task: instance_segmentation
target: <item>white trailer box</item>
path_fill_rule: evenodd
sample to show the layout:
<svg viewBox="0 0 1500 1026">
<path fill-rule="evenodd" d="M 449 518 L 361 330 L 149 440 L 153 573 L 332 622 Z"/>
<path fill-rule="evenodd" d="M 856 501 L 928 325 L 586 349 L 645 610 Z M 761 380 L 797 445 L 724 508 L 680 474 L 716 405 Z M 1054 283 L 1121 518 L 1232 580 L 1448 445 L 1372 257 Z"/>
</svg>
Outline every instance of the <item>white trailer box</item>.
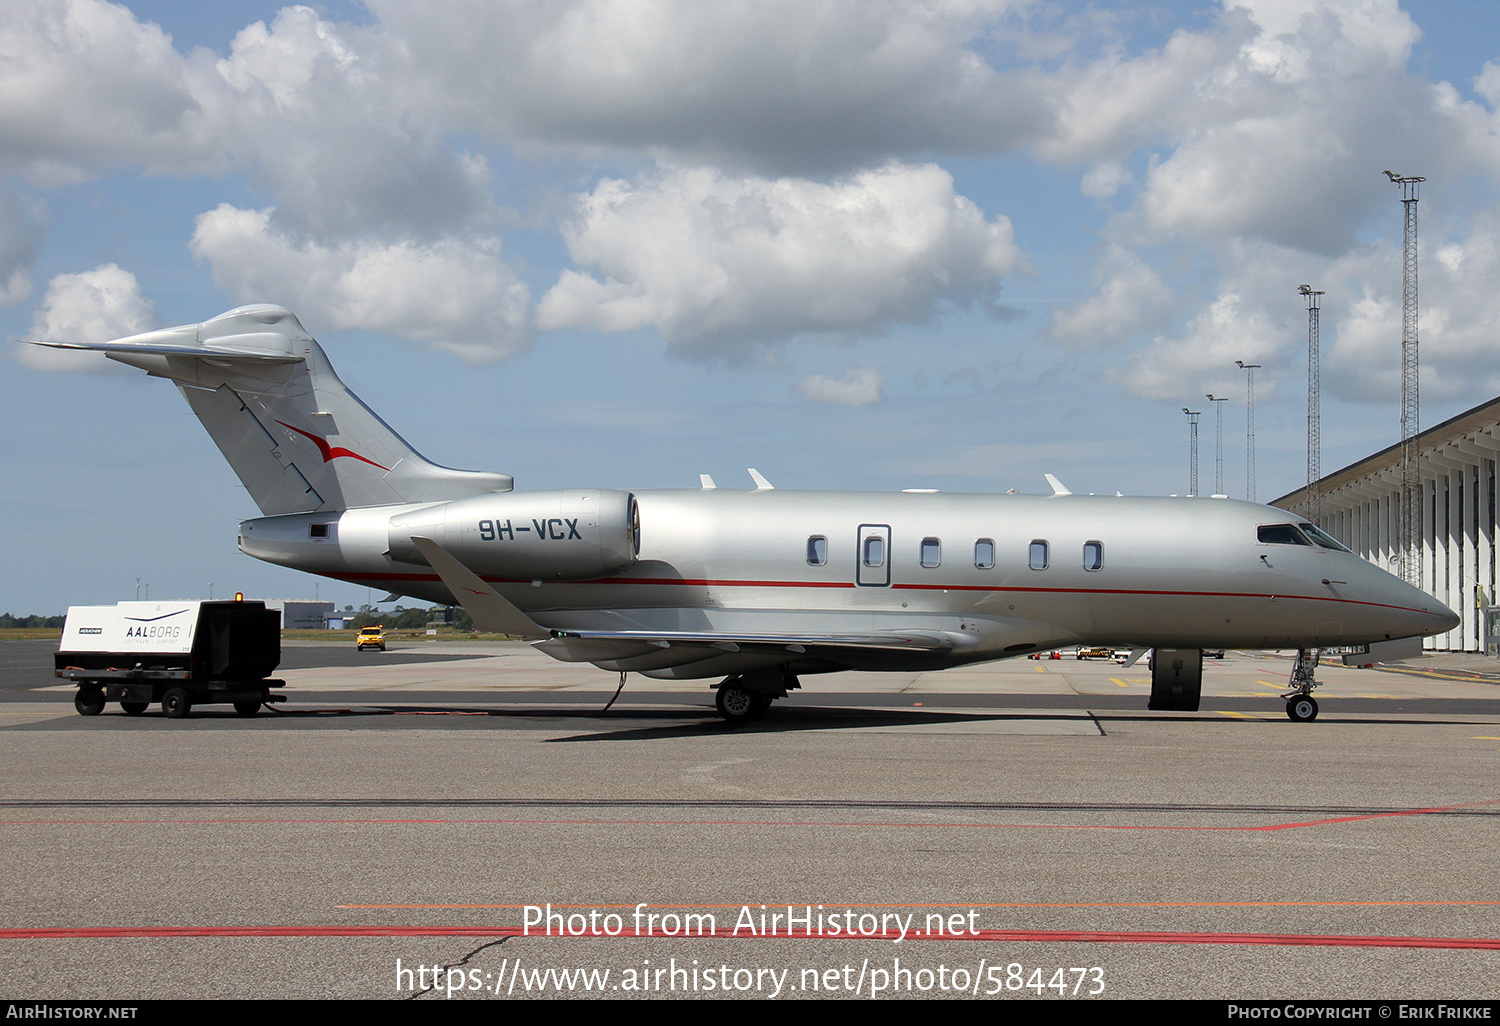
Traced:
<svg viewBox="0 0 1500 1026">
<path fill-rule="evenodd" d="M 98 715 L 108 701 L 119 701 L 125 712 L 138 716 L 156 701 L 170 718 L 186 716 L 194 703 L 232 703 L 240 715 L 253 715 L 265 703 L 285 699 L 268 691 L 284 682 L 267 678 L 280 661 L 280 614 L 258 601 L 121 602 L 114 606 L 70 606 L 55 664 L 56 676 L 79 683 L 75 706 L 82 715 Z"/>
</svg>

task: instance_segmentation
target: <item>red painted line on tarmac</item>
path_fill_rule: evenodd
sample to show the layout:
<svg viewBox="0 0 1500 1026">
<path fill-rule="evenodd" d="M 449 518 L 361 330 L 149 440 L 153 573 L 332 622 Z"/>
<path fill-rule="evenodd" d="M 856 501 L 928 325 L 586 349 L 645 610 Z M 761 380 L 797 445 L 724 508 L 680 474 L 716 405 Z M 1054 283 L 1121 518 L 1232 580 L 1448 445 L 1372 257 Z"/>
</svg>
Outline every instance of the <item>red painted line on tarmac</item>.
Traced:
<svg viewBox="0 0 1500 1026">
<path fill-rule="evenodd" d="M 1342 824 L 1389 818 L 1445 813 L 1500 804 L 1500 799 L 1477 802 L 1283 823 L 1226 826 L 1204 825 L 1147 825 L 1024 823 L 942 823 L 851 821 L 705 820 L 485 818 L 378 818 L 322 817 L 276 818 L 34 819 L 0 819 L 0 825 L 261 825 L 275 824 L 300 825 L 439 825 L 664 826 L 815 828 L 822 827 L 869 828 L 1059 830 L 1090 830 L 1180 832 L 1266 832 Z M 1239 814 L 1227 809 L 1223 814 Z"/>
<path fill-rule="evenodd" d="M 922 935 L 909 931 L 905 939 L 924 940 L 1054 943 L 1113 943 L 1195 945 L 1288 946 L 1500 950 L 1500 939 L 1490 938 L 1275 934 L 1157 931 L 980 930 L 973 932 Z M 503 938 L 546 935 L 514 926 L 441 926 L 308 925 L 297 926 L 0 928 L 0 940 L 155 939 L 202 937 L 480 937 Z M 732 939 L 787 940 L 827 939 L 900 940 L 901 933 L 890 931 L 831 935 L 814 933 L 772 933 L 726 928 L 692 934 L 690 939 Z M 631 929 L 613 935 L 617 937 L 664 939 L 685 937 L 682 932 Z M 575 936 L 609 937 L 602 930 Z"/>
<path fill-rule="evenodd" d="M 854 903 L 806 900 L 766 903 L 777 907 L 788 905 L 794 908 L 809 906 L 854 909 L 1016 909 L 1109 908 L 1255 908 L 1278 907 L 1401 907 L 1498 906 L 1500 901 L 1444 900 L 1423 901 L 1417 900 L 1192 901 L 1172 902 L 1041 902 L 1019 903 Z M 520 904 L 341 904 L 333 907 L 342 910 L 521 910 L 532 906 Z M 638 907 L 632 904 L 598 905 L 551 904 L 554 911 L 618 909 L 629 911 Z M 692 910 L 741 909 L 744 904 L 673 904 L 670 908 Z"/>
<path fill-rule="evenodd" d="M 243 825 L 247 824 L 370 825 L 443 825 L 656 826 L 815 828 L 888 828 L 996 830 L 1083 830 L 1177 832 L 1267 832 L 1318 827 L 1390 818 L 1442 813 L 1500 802 L 1500 800 L 1466 805 L 1405 810 L 1297 822 L 1230 826 L 1196 825 L 1009 823 L 932 823 L 860 821 L 756 821 L 615 819 L 385 818 L 320 818 L 84 819 L 0 819 L 0 825 Z"/>
</svg>

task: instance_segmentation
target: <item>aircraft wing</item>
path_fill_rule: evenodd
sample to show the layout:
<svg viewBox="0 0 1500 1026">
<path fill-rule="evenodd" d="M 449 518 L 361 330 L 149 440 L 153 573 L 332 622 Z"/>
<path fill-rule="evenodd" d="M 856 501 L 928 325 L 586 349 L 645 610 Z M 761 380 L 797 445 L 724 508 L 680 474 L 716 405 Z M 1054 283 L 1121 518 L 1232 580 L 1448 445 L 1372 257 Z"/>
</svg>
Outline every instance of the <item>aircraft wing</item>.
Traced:
<svg viewBox="0 0 1500 1026">
<path fill-rule="evenodd" d="M 546 639 L 535 642 L 533 646 L 558 660 L 568 662 L 589 662 L 609 668 L 646 670 L 680 666 L 737 653 L 771 664 L 805 658 L 848 656 L 851 650 L 870 652 L 883 651 L 927 652 L 955 648 L 955 640 L 940 631 L 874 632 L 867 634 L 815 634 L 712 631 L 574 630 L 553 629 Z"/>
<path fill-rule="evenodd" d="M 537 648 L 562 661 L 591 662 L 631 660 L 650 664 L 652 668 L 684 664 L 738 651 L 784 652 L 799 656 L 818 649 L 850 649 L 916 651 L 946 650 L 955 647 L 954 639 L 943 632 L 925 630 L 827 634 L 749 632 L 549 629 L 541 626 L 430 538 L 412 535 L 413 544 L 481 629 L 520 637 L 534 642 Z"/>
<path fill-rule="evenodd" d="M 550 637 L 555 640 L 578 639 L 646 643 L 659 647 L 668 647 L 674 644 L 711 644 L 729 651 L 736 651 L 740 646 L 771 645 L 784 647 L 796 653 L 809 647 L 853 647 L 904 650 L 940 650 L 954 647 L 952 639 L 938 631 L 884 632 L 865 634 L 817 634 L 602 630 L 551 630 Z"/>
</svg>

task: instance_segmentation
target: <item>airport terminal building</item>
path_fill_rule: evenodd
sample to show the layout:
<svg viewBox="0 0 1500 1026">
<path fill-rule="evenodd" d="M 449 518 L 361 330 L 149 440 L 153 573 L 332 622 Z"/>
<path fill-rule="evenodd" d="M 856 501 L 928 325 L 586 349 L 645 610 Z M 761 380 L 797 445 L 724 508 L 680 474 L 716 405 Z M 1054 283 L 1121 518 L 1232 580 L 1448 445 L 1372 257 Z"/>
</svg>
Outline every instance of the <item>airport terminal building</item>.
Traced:
<svg viewBox="0 0 1500 1026">
<path fill-rule="evenodd" d="M 1461 623 L 1451 632 L 1425 639 L 1427 649 L 1486 652 L 1486 609 L 1496 602 L 1496 463 L 1500 456 L 1500 401 L 1499 397 L 1426 430 L 1417 437 L 1423 497 L 1420 586 L 1460 615 Z M 1396 573 L 1400 522 L 1401 448 L 1400 442 L 1321 479 L 1318 525 L 1361 556 Z M 1306 515 L 1306 487 L 1272 501 L 1271 505 Z"/>
</svg>

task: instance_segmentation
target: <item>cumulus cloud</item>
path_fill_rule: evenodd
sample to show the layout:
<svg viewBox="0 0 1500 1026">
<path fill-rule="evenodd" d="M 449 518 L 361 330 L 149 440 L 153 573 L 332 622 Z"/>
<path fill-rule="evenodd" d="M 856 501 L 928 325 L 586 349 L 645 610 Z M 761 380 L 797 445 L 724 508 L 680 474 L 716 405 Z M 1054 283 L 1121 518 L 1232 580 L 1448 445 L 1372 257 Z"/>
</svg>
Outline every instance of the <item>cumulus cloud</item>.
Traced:
<svg viewBox="0 0 1500 1026">
<path fill-rule="evenodd" d="M 1494 283 L 1500 276 L 1500 212 L 1489 210 L 1475 218 L 1464 233 L 1421 253 L 1419 319 L 1421 391 L 1425 399 L 1468 397 L 1487 398 L 1500 392 L 1500 371 L 1494 359 L 1496 340 L 1500 338 L 1500 311 L 1494 303 Z M 1393 403 L 1399 398 L 1401 377 L 1402 263 L 1399 247 L 1366 247 L 1342 256 L 1330 266 L 1328 281 L 1357 283 L 1353 290 L 1331 289 L 1324 301 L 1323 323 L 1333 328 L 1333 344 L 1324 343 L 1325 389 L 1346 400 Z"/>
<path fill-rule="evenodd" d="M 1327 291 L 1322 314 L 1325 392 L 1348 400 L 1388 402 L 1399 391 L 1400 207 L 1382 168 L 1429 177 L 1425 199 L 1448 196 L 1446 218 L 1455 213 L 1453 184 L 1478 174 L 1493 181 L 1500 166 L 1500 125 L 1491 109 L 1463 98 L 1448 83 L 1423 81 L 1406 70 L 1418 28 L 1394 0 L 1322 0 L 1298 5 L 1272 0 L 1236 0 L 1208 30 L 1178 30 L 1161 50 L 1134 55 L 1112 54 L 1058 73 L 1076 80 L 1055 135 L 1034 149 L 1051 160 L 1091 159 L 1082 189 L 1096 200 L 1119 196 L 1128 153 L 1150 152 L 1138 190 L 1126 194 L 1103 234 L 1110 244 L 1091 297 L 1054 311 L 1049 336 L 1074 348 L 1109 343 L 1128 353 L 1113 379 L 1131 393 L 1165 400 L 1234 386 L 1233 359 L 1266 363 L 1256 388 L 1300 383 L 1305 370 L 1305 308 L 1293 290 L 1303 280 Z M 1446 222 L 1425 221 L 1422 273 L 1423 392 L 1426 397 L 1492 394 L 1500 382 L 1486 353 L 1499 329 L 1483 280 L 1498 270 L 1489 241 L 1499 224 L 1496 209 L 1482 205 Z M 1500 72 L 1488 64 L 1473 80 L 1475 93 L 1493 105 L 1500 91 Z M 1102 106 L 1079 102 L 1092 95 Z"/>
<path fill-rule="evenodd" d="M 874 367 L 849 368 L 841 378 L 834 379 L 821 374 L 812 374 L 798 381 L 797 388 L 806 397 L 815 401 L 853 406 L 862 406 L 880 402 L 886 380 Z"/>
<path fill-rule="evenodd" d="M 938 150 L 984 151 L 1011 148 L 1039 137 L 1051 121 L 1052 101 L 1041 89 L 1043 77 L 1031 68 L 996 69 L 975 51 L 996 23 L 1029 4 L 1021 0 L 979 0 L 963 3 L 878 0 L 852 5 L 839 0 L 773 0 L 752 4 L 706 4 L 692 0 L 571 0 L 542 4 L 500 4 L 477 0 L 422 6 L 393 0 L 369 3 L 388 31 L 403 39 L 433 101 L 495 136 L 571 145 L 649 148 L 684 163 L 727 163 L 772 173 L 838 172 L 901 154 Z"/>
<path fill-rule="evenodd" d="M 1307 323 L 1305 301 L 1295 290 L 1301 281 L 1325 292 L 1321 300 L 1320 329 L 1323 394 L 1349 402 L 1396 404 L 1401 388 L 1402 253 L 1399 239 L 1358 247 L 1331 259 L 1259 242 L 1245 242 L 1221 254 L 1222 279 L 1180 331 L 1159 333 L 1130 352 L 1127 365 L 1115 371 L 1114 378 L 1132 394 L 1172 401 L 1203 392 L 1221 393 L 1243 388 L 1243 375 L 1232 366 L 1235 360 L 1258 363 L 1257 394 L 1273 394 L 1281 386 L 1299 395 L 1305 383 Z M 1500 272 L 1500 210 L 1480 213 L 1459 233 L 1422 251 L 1420 266 L 1421 391 L 1425 400 L 1482 399 L 1500 393 L 1500 371 L 1494 360 L 1495 340 L 1500 337 L 1500 313 L 1493 301 L 1493 284 Z M 1391 211 L 1391 221 L 1399 225 L 1400 208 Z"/>
<path fill-rule="evenodd" d="M 294 230 L 343 235 L 384 231 L 414 238 L 433 237 L 488 214 L 492 206 L 487 191 L 489 172 L 485 160 L 449 146 L 444 138 L 446 123 L 413 110 L 410 72 L 403 48 L 386 34 L 371 29 L 325 21 L 307 6 L 281 9 L 270 26 L 258 21 L 238 33 L 225 59 L 197 52 L 185 78 L 215 137 L 254 185 L 277 195 L 274 219 Z"/>
<path fill-rule="evenodd" d="M 34 315 L 31 338 L 48 341 L 100 342 L 139 333 L 158 326 L 153 304 L 141 294 L 138 281 L 133 274 L 111 263 L 84 272 L 59 274 L 50 281 L 41 306 Z M 100 353 L 17 346 L 16 356 L 26 365 L 42 369 L 72 371 L 99 371 L 120 366 L 108 362 Z"/>
<path fill-rule="evenodd" d="M 225 204 L 200 216 L 190 245 L 194 255 L 211 263 L 215 282 L 243 302 L 276 302 L 294 310 L 317 311 L 318 318 L 339 328 L 361 328 L 386 332 L 478 363 L 513 355 L 529 342 L 529 289 L 502 259 L 499 240 L 491 236 L 443 237 L 427 243 L 363 241 L 322 242 L 294 237 L 274 227 L 270 210 L 244 210 Z"/>
<path fill-rule="evenodd" d="M 164 32 L 120 6 L 96 0 L 36 0 L 0 8 L 0 131 L 0 167 L 49 186 L 76 181 L 123 164 L 176 175 L 238 170 L 256 187 L 278 195 L 278 217 L 296 229 L 341 232 L 385 228 L 416 236 L 448 230 L 490 210 L 485 161 L 446 144 L 447 124 L 415 114 L 403 47 L 378 30 L 322 20 L 310 7 L 286 7 L 268 25 L 259 21 L 240 31 L 223 59 L 203 49 L 181 55 Z"/>
<path fill-rule="evenodd" d="M 1419 81 L 1405 74 L 1404 65 L 1418 33 L 1409 16 L 1392 0 L 1332 0 L 1290 5 L 1278 0 L 1245 0 L 1223 17 L 1236 46 L 1216 50 L 1213 61 L 1180 61 L 1190 80 L 1182 86 L 1188 96 L 1206 101 L 1187 123 L 1168 117 L 1149 119 L 1163 128 L 1170 150 L 1151 165 L 1129 216 L 1116 226 L 1117 237 L 1153 242 L 1182 238 L 1212 245 L 1236 238 L 1258 239 L 1331 257 L 1351 248 L 1362 225 L 1391 191 L 1378 169 L 1422 164 L 1431 174 L 1457 159 L 1490 129 L 1476 105 L 1459 103 L 1451 86 Z"/>
<path fill-rule="evenodd" d="M 0 94 L 6 98 L 0 109 L 0 166 L 48 185 L 74 181 L 115 164 L 132 163 L 159 169 L 200 170 L 214 161 L 198 130 L 198 108 L 184 81 L 184 59 L 172 47 L 170 38 L 154 25 L 140 23 L 127 8 L 93 0 L 42 0 L 0 5 Z"/>
<path fill-rule="evenodd" d="M 930 321 L 942 304 L 993 303 L 1002 277 L 1024 266 L 1007 218 L 988 220 L 974 203 L 954 191 L 952 178 L 939 167 L 892 165 L 825 184 L 803 179 L 737 178 L 706 168 L 671 168 L 638 182 L 607 180 L 579 200 L 577 215 L 563 229 L 574 263 L 597 271 L 602 277 L 568 270 L 538 304 L 537 319 L 541 328 L 586 327 L 617 332 L 653 324 L 678 352 L 727 354 L 741 343 L 781 340 L 800 333 L 881 332 L 893 324 Z"/>
<path fill-rule="evenodd" d="M 1216 391 L 1228 392 L 1232 373 L 1244 374 L 1233 366 L 1236 360 L 1265 365 L 1272 354 L 1277 353 L 1287 335 L 1287 323 L 1235 292 L 1222 292 L 1195 317 L 1184 334 L 1174 337 L 1158 337 L 1146 351 L 1134 355 L 1127 367 L 1116 372 L 1115 377 L 1133 393 L 1149 398 L 1175 401 L 1180 397 L 1204 392 L 1199 384 L 1208 379 L 1222 382 Z M 1267 389 L 1269 375 L 1259 375 L 1257 390 Z"/>
<path fill-rule="evenodd" d="M 1048 331 L 1051 336 L 1072 349 L 1101 349 L 1120 344 L 1140 332 L 1160 325 L 1172 313 L 1174 292 L 1139 255 L 1114 245 L 1101 265 L 1099 289 L 1093 296 L 1070 308 L 1060 307 L 1055 310 Z"/>
</svg>

